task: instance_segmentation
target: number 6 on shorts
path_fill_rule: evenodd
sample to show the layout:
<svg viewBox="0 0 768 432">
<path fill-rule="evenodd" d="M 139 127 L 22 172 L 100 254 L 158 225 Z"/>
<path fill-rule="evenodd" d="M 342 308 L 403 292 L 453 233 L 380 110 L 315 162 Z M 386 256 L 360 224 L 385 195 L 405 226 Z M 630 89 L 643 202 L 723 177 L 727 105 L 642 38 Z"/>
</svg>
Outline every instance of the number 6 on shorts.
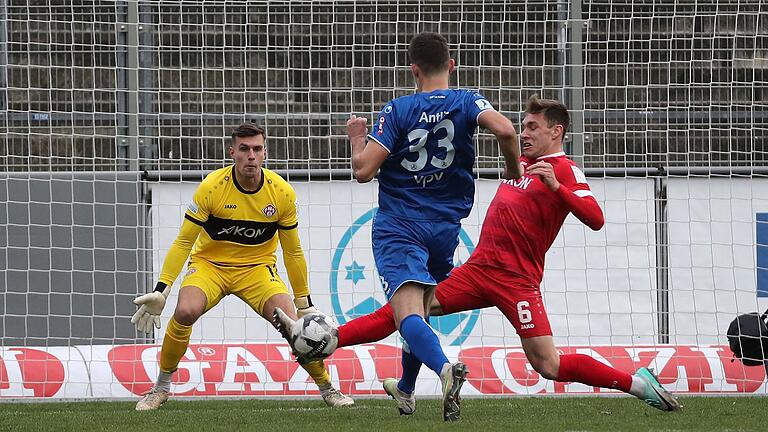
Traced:
<svg viewBox="0 0 768 432">
<path fill-rule="evenodd" d="M 531 311 L 528 309 L 530 306 L 529 302 L 525 301 L 517 302 L 517 310 L 520 323 L 523 324 L 531 322 L 532 318 Z"/>
</svg>

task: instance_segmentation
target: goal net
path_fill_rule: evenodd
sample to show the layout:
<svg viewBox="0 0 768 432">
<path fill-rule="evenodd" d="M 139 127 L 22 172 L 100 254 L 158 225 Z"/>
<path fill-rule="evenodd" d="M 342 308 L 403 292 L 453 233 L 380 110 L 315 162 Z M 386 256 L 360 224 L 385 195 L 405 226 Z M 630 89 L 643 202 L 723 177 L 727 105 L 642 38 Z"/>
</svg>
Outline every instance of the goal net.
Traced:
<svg viewBox="0 0 768 432">
<path fill-rule="evenodd" d="M 195 187 L 206 173 L 229 164 L 228 137 L 236 125 L 253 120 L 267 128 L 268 166 L 290 181 L 298 193 L 301 240 L 308 263 L 312 297 L 317 307 L 342 324 L 385 303 L 371 253 L 370 224 L 377 205 L 376 183 L 360 185 L 352 181 L 345 121 L 353 113 L 374 121 L 386 101 L 415 91 L 406 53 L 410 37 L 423 30 L 446 35 L 458 66 L 450 85 L 479 91 L 519 128 L 525 100 L 533 93 L 565 102 L 573 120 L 566 139 L 566 152 L 582 167 L 606 215 L 606 227 L 594 233 L 570 216 L 548 255 L 542 289 L 557 345 L 565 352 L 583 352 L 629 372 L 641 366 L 654 367 L 669 390 L 681 392 L 765 392 L 765 370 L 731 363 L 725 332 L 735 315 L 768 309 L 768 23 L 765 3 L 716 0 L 689 2 L 596 1 L 327 1 L 317 2 L 0 0 L 0 311 L 0 397 L 133 397 L 151 388 L 166 323 L 173 313 L 182 273 L 163 313 L 163 327 L 151 335 L 138 334 L 130 323 L 135 296 L 151 291 Z M 178 395 L 307 395 L 315 391 L 304 371 L 291 362 L 288 348 L 269 324 L 232 295 L 197 321 L 173 391 Z M 467 361 L 472 373 L 466 394 L 590 393 L 599 389 L 544 380 L 526 362 L 513 328 L 495 308 L 431 319 L 449 358 Z M 327 362 L 337 386 L 352 395 L 382 394 L 380 380 L 398 374 L 400 339 L 394 335 L 381 343 L 341 349 Z M 476 245 L 483 217 L 497 187 L 502 160 L 492 136 L 479 130 L 475 208 L 464 222 L 455 261 L 465 262 Z M 425 372 L 416 392 L 437 395 L 437 379 Z"/>
</svg>

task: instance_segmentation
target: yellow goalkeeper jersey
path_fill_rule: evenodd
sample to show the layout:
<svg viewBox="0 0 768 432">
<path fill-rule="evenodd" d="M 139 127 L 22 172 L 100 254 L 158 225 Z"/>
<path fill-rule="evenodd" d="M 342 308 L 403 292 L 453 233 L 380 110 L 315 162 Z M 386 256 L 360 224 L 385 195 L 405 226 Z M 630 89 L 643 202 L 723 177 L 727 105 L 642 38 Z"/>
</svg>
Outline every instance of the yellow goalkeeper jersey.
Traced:
<svg viewBox="0 0 768 432">
<path fill-rule="evenodd" d="M 210 173 L 199 186 L 185 213 L 185 218 L 203 227 L 193 247 L 191 255 L 193 259 L 200 258 L 221 266 L 250 266 L 258 264 L 275 264 L 278 241 L 277 230 L 293 230 L 297 228 L 296 194 L 292 187 L 281 177 L 268 169 L 262 169 L 264 180 L 260 189 L 256 191 L 246 191 L 238 184 L 233 172 L 234 166 L 229 166 Z"/>
<path fill-rule="evenodd" d="M 279 240 L 282 248 L 285 265 L 294 293 L 298 297 L 308 294 L 307 273 L 306 263 L 298 236 L 298 223 L 295 191 L 290 184 L 277 174 L 262 167 L 263 182 L 259 190 L 247 191 L 239 185 L 234 174 L 234 165 L 210 172 L 200 184 L 187 208 L 179 235 L 166 256 L 159 281 L 171 286 L 189 255 L 193 260 L 202 259 L 221 267 L 240 267 L 276 263 L 276 252 Z"/>
</svg>

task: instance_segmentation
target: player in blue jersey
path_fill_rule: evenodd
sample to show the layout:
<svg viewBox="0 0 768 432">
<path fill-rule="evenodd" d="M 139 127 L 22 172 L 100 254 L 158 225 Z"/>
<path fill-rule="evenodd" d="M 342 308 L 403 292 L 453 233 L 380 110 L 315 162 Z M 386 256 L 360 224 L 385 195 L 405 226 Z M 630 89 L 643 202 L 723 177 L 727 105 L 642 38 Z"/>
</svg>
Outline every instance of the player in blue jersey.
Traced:
<svg viewBox="0 0 768 432">
<path fill-rule="evenodd" d="M 365 118 L 353 116 L 346 123 L 352 150 L 352 165 L 357 182 L 369 182 L 378 172 L 379 190 L 379 209 L 373 222 L 372 236 L 374 257 L 386 296 L 394 312 L 395 324 L 405 341 L 402 360 L 403 372 L 401 381 L 385 380 L 384 388 L 398 403 L 401 414 L 411 414 L 415 408 L 415 381 L 422 362 L 440 376 L 443 393 L 443 418 L 447 421 L 457 421 L 460 415 L 459 392 L 468 372 L 462 362 L 450 364 L 443 351 L 437 336 L 424 318 L 428 314 L 436 284 L 445 279 L 453 268 L 453 256 L 459 240 L 460 220 L 468 216 L 474 201 L 474 179 L 472 170 L 475 160 L 474 132 L 478 125 L 496 135 L 507 166 L 505 178 L 520 178 L 518 136 L 511 122 L 495 110 L 485 98 L 475 91 L 449 88 L 449 77 L 455 66 L 445 38 L 435 33 L 421 33 L 413 38 L 409 47 L 411 67 L 418 91 L 411 95 L 395 99 L 385 105 L 369 134 Z"/>
</svg>

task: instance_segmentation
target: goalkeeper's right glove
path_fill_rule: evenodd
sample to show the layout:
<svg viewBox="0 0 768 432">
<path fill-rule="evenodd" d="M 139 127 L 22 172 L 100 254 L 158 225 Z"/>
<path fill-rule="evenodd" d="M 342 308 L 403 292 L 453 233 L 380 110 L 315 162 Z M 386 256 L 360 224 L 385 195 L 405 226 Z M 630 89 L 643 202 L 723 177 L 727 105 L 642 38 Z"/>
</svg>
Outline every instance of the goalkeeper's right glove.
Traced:
<svg viewBox="0 0 768 432">
<path fill-rule="evenodd" d="M 134 304 L 141 306 L 131 318 L 131 323 L 136 325 L 138 331 L 149 334 L 152 333 L 152 327 L 160 328 L 160 315 L 166 303 L 166 299 L 170 292 L 170 288 L 164 283 L 158 282 L 155 290 L 151 293 L 145 294 L 134 299 Z"/>
<path fill-rule="evenodd" d="M 302 297 L 298 297 L 293 300 L 295 305 L 297 309 L 297 317 L 300 318 L 308 314 L 313 313 L 320 313 L 318 309 L 314 307 L 314 306 L 309 295 Z"/>
</svg>

